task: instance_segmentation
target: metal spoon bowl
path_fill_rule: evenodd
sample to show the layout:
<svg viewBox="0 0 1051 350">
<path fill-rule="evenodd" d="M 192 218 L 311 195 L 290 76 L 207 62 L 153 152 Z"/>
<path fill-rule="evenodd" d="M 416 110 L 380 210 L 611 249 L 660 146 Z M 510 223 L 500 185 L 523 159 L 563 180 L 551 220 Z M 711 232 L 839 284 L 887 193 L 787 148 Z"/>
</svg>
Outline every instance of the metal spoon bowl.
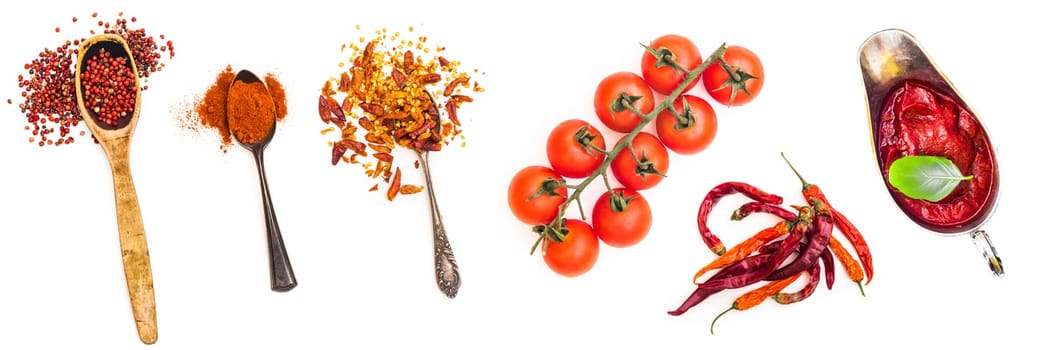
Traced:
<svg viewBox="0 0 1051 350">
<path fill-rule="evenodd" d="M 921 81 L 948 95 L 956 101 L 965 109 L 971 111 L 983 129 L 984 124 L 967 104 L 953 84 L 934 63 L 912 35 L 901 29 L 889 29 L 875 33 L 864 42 L 859 50 L 859 61 L 866 94 L 867 109 L 870 128 L 870 138 L 878 165 L 877 124 L 886 96 L 903 81 L 909 80 Z M 961 235 L 967 232 L 995 275 L 1002 277 L 1004 272 L 1002 263 L 986 231 L 980 228 L 991 218 L 997 204 L 999 195 L 998 170 L 995 159 L 995 149 L 989 149 L 993 154 L 993 172 L 992 197 L 978 218 L 952 231 L 937 229 L 938 234 Z M 912 215 L 908 215 L 913 221 L 930 230 L 927 224 Z"/>
<path fill-rule="evenodd" d="M 231 134 L 238 144 L 252 153 L 257 167 L 262 194 L 267 235 L 271 284 L 271 290 L 279 292 L 286 292 L 297 286 L 297 281 L 290 263 L 273 207 L 265 172 L 263 157 L 264 150 L 273 138 L 276 127 L 276 114 L 266 136 L 255 142 L 248 144 L 239 139 L 237 133 L 231 130 Z M 247 70 L 241 70 L 236 75 L 230 87 L 239 82 L 246 84 L 259 83 L 266 87 L 264 83 L 254 74 Z M 228 111 L 227 116 L 229 117 L 229 110 L 230 106 L 228 101 L 227 105 Z"/>
</svg>

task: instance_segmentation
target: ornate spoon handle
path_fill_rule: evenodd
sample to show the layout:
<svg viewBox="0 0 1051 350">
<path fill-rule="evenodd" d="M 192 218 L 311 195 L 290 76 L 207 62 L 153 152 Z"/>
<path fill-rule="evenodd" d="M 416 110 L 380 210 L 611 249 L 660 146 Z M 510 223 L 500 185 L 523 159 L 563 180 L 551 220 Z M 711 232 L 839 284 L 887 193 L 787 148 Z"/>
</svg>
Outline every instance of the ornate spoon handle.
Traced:
<svg viewBox="0 0 1051 350">
<path fill-rule="evenodd" d="M 460 284 L 460 275 L 453 252 L 444 227 L 432 184 L 428 159 L 428 152 L 417 152 L 418 157 L 423 168 L 428 196 L 430 204 L 433 227 L 434 253 L 435 263 L 435 275 L 437 284 L 440 290 L 449 298 L 454 298 L 458 291 Z"/>
</svg>

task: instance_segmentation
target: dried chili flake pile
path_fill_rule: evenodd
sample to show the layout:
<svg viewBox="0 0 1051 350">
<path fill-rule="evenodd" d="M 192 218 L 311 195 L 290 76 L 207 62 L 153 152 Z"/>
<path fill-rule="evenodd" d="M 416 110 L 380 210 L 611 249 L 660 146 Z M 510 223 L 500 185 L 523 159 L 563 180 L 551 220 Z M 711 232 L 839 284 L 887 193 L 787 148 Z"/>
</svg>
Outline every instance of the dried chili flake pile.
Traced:
<svg viewBox="0 0 1051 350">
<path fill-rule="evenodd" d="M 323 136 L 339 130 L 338 139 L 330 142 L 333 166 L 341 162 L 361 165 L 367 176 L 389 184 L 387 196 L 390 201 L 398 194 L 421 193 L 423 186 L 401 184 L 401 167 L 395 164 L 394 152 L 399 146 L 417 152 L 439 151 L 458 137 L 463 140 L 458 111 L 463 104 L 473 102 L 471 95 L 485 91 L 472 77 L 478 70 L 465 71 L 460 61 L 447 59 L 444 46 L 429 46 L 427 36 L 410 37 L 383 29 L 374 31 L 375 36 L 369 39 L 362 35 L 358 41 L 343 45 L 343 49 L 351 52 L 349 69 L 342 61 L 340 76 L 331 78 L 324 83 L 317 103 L 321 121 L 330 126 L 321 132 Z M 369 191 L 379 190 L 378 182 Z M 414 33 L 414 27 L 408 27 L 409 33 Z"/>
<path fill-rule="evenodd" d="M 24 129 L 30 132 L 29 142 L 36 143 L 40 146 L 69 144 L 74 142 L 73 129 L 77 127 L 82 119 L 76 100 L 74 80 L 75 63 L 79 53 L 79 46 L 87 37 L 80 36 L 62 40 L 55 48 L 47 47 L 22 67 L 26 72 L 17 76 L 22 99 L 18 106 L 28 122 Z M 99 16 L 97 12 L 91 14 L 92 20 L 78 24 L 78 17 L 72 17 L 73 26 L 86 27 L 88 35 L 103 34 L 115 34 L 121 36 L 129 47 L 137 68 L 138 79 L 142 79 L 142 91 L 147 89 L 146 81 L 151 74 L 161 71 L 165 66 L 164 58 L 172 59 L 175 54 L 173 43 L 162 35 L 156 38 L 147 34 L 145 28 L 135 28 L 136 17 L 125 18 L 122 11 L 114 21 L 95 20 Z M 69 33 L 61 31 L 61 27 L 55 27 L 55 33 Z M 82 136 L 86 133 L 81 130 L 78 135 Z"/>
</svg>

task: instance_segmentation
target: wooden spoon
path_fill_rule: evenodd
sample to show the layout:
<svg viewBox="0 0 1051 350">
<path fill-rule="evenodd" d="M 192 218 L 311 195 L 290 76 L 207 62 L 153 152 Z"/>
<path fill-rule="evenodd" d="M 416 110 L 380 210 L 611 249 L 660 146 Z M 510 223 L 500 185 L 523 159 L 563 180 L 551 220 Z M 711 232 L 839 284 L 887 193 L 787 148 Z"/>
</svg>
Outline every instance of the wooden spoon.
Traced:
<svg viewBox="0 0 1051 350">
<path fill-rule="evenodd" d="M 78 105 L 86 125 L 102 147 L 108 157 L 113 178 L 118 230 L 126 280 L 134 318 L 140 340 L 147 345 L 155 343 L 158 335 L 152 273 L 145 233 L 138 200 L 129 165 L 129 145 L 139 114 L 141 102 L 140 93 L 141 89 L 139 80 L 134 78 L 135 90 L 135 104 L 130 117 L 123 118 L 114 126 L 99 122 L 97 114 L 85 107 L 83 88 L 81 84 L 81 75 L 86 67 L 85 62 L 104 49 L 115 57 L 125 57 L 133 73 L 137 78 L 137 69 L 131 51 L 122 37 L 110 33 L 89 38 L 80 44 L 75 73 L 75 86 Z"/>
</svg>

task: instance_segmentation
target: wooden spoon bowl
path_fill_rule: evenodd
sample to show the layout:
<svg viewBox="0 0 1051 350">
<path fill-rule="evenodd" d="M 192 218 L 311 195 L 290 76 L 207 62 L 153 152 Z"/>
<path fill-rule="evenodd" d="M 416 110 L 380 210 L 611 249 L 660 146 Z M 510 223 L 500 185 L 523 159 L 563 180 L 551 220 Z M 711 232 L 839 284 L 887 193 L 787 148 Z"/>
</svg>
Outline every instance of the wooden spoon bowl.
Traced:
<svg viewBox="0 0 1051 350">
<path fill-rule="evenodd" d="M 134 318 L 140 340 L 146 344 L 154 344 L 157 339 L 157 329 L 153 281 L 148 249 L 139 204 L 129 165 L 129 148 L 131 137 L 136 125 L 141 105 L 141 89 L 134 60 L 130 49 L 121 36 L 109 34 L 104 34 L 89 38 L 80 44 L 74 79 L 78 106 L 85 123 L 104 150 L 110 163 L 114 186 L 118 230 L 126 280 Z M 104 49 L 115 57 L 125 57 L 134 76 L 135 100 L 134 107 L 129 117 L 119 119 L 116 125 L 110 125 L 99 121 L 96 113 L 85 106 L 81 76 L 85 70 L 87 61 Z"/>
</svg>

